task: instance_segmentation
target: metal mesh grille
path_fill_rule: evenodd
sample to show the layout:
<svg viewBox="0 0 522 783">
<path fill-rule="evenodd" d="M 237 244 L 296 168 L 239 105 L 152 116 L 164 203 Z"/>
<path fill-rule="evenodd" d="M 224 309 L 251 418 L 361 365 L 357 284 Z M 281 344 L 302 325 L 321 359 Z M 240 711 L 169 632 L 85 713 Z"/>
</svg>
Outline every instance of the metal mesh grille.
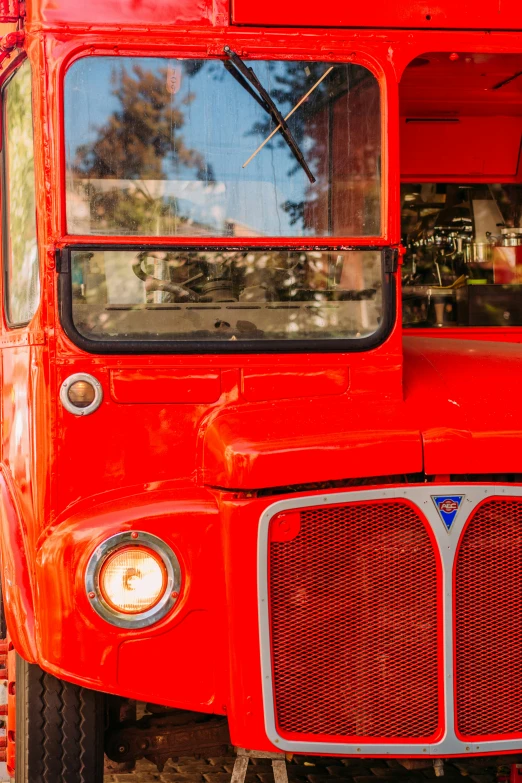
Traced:
<svg viewBox="0 0 522 783">
<path fill-rule="evenodd" d="M 460 734 L 471 738 L 489 735 L 522 735 L 522 499 L 495 499 L 486 502 L 477 510 L 466 529 L 458 555 L 456 574 L 456 648 L 457 684 L 457 723 Z"/>
<path fill-rule="evenodd" d="M 323 742 L 335 737 L 416 739 L 433 737 L 439 727 L 438 670 L 438 573 L 433 545 L 418 514 L 406 502 L 382 501 L 302 510 L 300 533 L 291 541 L 270 543 L 270 605 L 276 713 L 279 729 L 284 734 L 322 735 Z"/>
</svg>

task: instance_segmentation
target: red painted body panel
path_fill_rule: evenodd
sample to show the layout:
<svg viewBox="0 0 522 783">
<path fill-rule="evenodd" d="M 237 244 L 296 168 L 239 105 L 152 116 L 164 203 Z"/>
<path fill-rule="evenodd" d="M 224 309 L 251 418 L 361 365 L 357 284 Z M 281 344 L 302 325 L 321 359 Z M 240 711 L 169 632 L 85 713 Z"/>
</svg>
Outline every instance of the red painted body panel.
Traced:
<svg viewBox="0 0 522 783">
<path fill-rule="evenodd" d="M 436 29 L 441 28 L 484 29 L 509 29 L 522 28 L 522 12 L 516 0 L 484 0 L 477 2 L 462 0 L 457 4 L 447 0 L 439 0 L 435 3 L 415 0 L 411 2 L 391 5 L 384 0 L 374 0 L 367 6 L 350 3 L 333 2 L 321 9 L 321 24 L 333 27 L 367 27 L 380 28 L 387 27 Z M 233 21 L 238 24 L 317 26 L 318 7 L 312 0 L 278 3 L 274 0 L 255 0 L 233 0 Z"/>
<path fill-rule="evenodd" d="M 7 478 L 4 467 L 0 475 L 0 503 L 1 525 L 0 550 L 2 561 L 2 587 L 6 617 L 13 643 L 26 659 L 34 663 L 37 659 L 37 652 L 35 644 L 34 608 L 30 569 L 31 559 L 29 559 L 27 541 L 22 524 L 20 513 L 13 498 L 13 483 Z"/>
<path fill-rule="evenodd" d="M 466 181 L 469 176 L 483 178 L 487 181 L 504 182 L 516 179 L 519 163 L 522 117 L 505 116 L 501 117 L 464 116 L 460 118 L 458 124 L 445 123 L 431 124 L 422 122 L 408 123 L 407 118 L 401 118 L 401 172 L 404 180 L 414 180 L 418 174 L 422 172 L 422 178 L 432 182 L 444 181 L 448 178 L 460 178 Z M 494 138 L 500 122 L 504 131 L 502 143 L 485 149 L 484 138 Z"/>
<path fill-rule="evenodd" d="M 114 369 L 110 371 L 110 391 L 112 399 L 119 403 L 206 403 L 218 401 L 221 393 L 220 370 L 213 370 L 190 368 L 185 369 L 159 368 L 145 368 Z"/>
<path fill-rule="evenodd" d="M 87 680 L 90 685 L 106 691 L 134 695 L 137 686 L 143 697 L 163 704 L 175 699 L 188 708 L 221 713 L 228 688 L 224 658 L 226 648 L 225 629 L 222 616 L 225 605 L 223 572 L 221 558 L 215 556 L 220 549 L 220 529 L 216 503 L 211 495 L 190 485 L 171 484 L 142 485 L 111 493 L 106 497 L 84 497 L 74 512 L 56 523 L 40 546 L 36 563 L 36 580 L 38 584 L 37 612 L 40 619 L 37 637 L 40 662 L 49 670 L 76 681 Z M 84 577 L 87 561 L 93 549 L 109 535 L 129 529 L 144 530 L 160 537 L 172 547 L 181 562 L 183 586 L 174 616 L 136 633 L 116 629 L 101 619 L 90 606 L 84 587 Z M 135 661 L 154 653 L 172 661 L 170 666 L 160 667 L 157 678 L 147 678 L 140 686 L 135 677 Z M 211 630 L 216 646 L 215 653 L 198 676 L 198 683 L 189 699 L 187 693 L 193 678 L 187 678 L 187 671 L 196 665 L 204 649 L 202 640 Z M 87 632 L 89 644 L 79 645 L 72 642 L 83 637 Z M 60 590 L 56 591 L 56 573 L 62 574 Z M 213 587 L 210 595 L 207 589 L 210 580 Z"/>
<path fill-rule="evenodd" d="M 58 3 L 53 0 L 33 0 L 28 9 L 28 16 L 32 24 L 36 25 L 64 27 L 73 26 L 91 27 L 93 24 L 112 25 L 118 28 L 125 23 L 136 28 L 155 25 L 175 27 L 183 24 L 198 25 L 210 25 L 213 21 L 213 5 L 205 0 L 163 0 L 156 2 L 149 0 L 140 0 L 136 2 L 129 0 L 122 0 L 109 4 L 96 0 L 87 4 L 74 0 L 64 3 Z"/>
<path fill-rule="evenodd" d="M 336 401 L 336 405 L 324 404 L 314 398 L 291 405 L 281 401 L 276 407 L 249 406 L 247 410 L 225 413 L 215 418 L 205 430 L 202 460 L 202 476 L 204 483 L 212 486 L 247 489 L 295 485 L 320 481 L 389 474 L 392 468 L 394 473 L 416 473 L 422 471 L 422 450 L 419 432 L 406 420 L 408 411 L 405 405 L 380 403 L 377 410 L 370 411 L 349 398 Z"/>
<path fill-rule="evenodd" d="M 518 343 L 522 342 L 522 329 L 519 327 L 504 327 L 500 329 L 495 327 L 449 327 L 447 328 L 408 328 L 405 332 L 406 337 L 417 336 L 433 338 L 453 339 L 486 341 L 491 342 L 499 342 Z"/>
<path fill-rule="evenodd" d="M 368 353 L 320 355 L 97 356 L 84 353 L 65 337 L 57 313 L 55 251 L 72 240 L 64 233 L 62 81 L 66 68 L 76 57 L 111 53 L 201 56 L 220 54 L 225 43 L 252 57 L 316 57 L 365 63 L 379 77 L 383 99 L 383 235 L 359 244 L 399 245 L 399 79 L 409 61 L 427 51 L 522 52 L 520 5 L 506 2 L 495 17 L 490 2 L 474 2 L 471 16 L 461 4 L 401 4 L 396 9 L 378 3 L 363 9 L 337 2 L 321 10 L 321 29 L 304 28 L 319 11 L 311 3 L 274 5 L 235 1 L 234 20 L 293 24 L 292 29 L 234 27 L 228 5 L 219 1 L 80 3 L 75 0 L 29 2 L 25 46 L 34 71 L 36 173 L 39 198 L 38 226 L 43 303 L 29 327 L 12 331 L 1 321 L 2 421 L 1 540 L 4 588 L 8 596 L 8 621 L 17 650 L 59 676 L 100 690 L 191 709 L 228 714 L 234 744 L 270 750 L 264 724 L 260 678 L 256 567 L 259 516 L 275 497 L 254 497 L 253 490 L 305 483 L 422 472 L 427 474 L 521 472 L 522 410 L 516 399 L 522 376 L 522 338 L 517 330 L 440 331 L 423 341 L 412 330 L 403 350 L 400 316 L 387 342 Z M 152 628 L 140 631 L 118 630 L 101 620 L 91 609 L 84 592 L 85 566 L 95 546 L 111 534 L 136 528 L 161 536 L 177 551 L 183 567 L 183 592 L 174 612 Z M 104 388 L 104 402 L 93 416 L 74 418 L 57 400 L 61 382 L 74 372 L 91 372 Z M 512 32 L 327 29 L 337 24 L 409 27 L 506 27 Z M 147 666 L 147 676 L 141 682 L 134 674 Z M 76 243 L 92 244 L 92 237 L 73 238 Z M 103 239 L 130 245 L 129 237 Z M 464 342 L 443 340 L 444 336 L 469 338 Z"/>
<path fill-rule="evenodd" d="M 405 389 L 406 401 L 422 433 L 424 448 L 424 468 L 427 474 L 474 474 L 516 472 L 522 472 L 522 457 L 520 451 L 520 439 L 522 435 L 522 417 L 516 393 L 503 394 L 501 390 L 516 390 L 522 383 L 521 347 L 517 344 L 487 343 L 480 344 L 475 341 L 437 340 L 410 338 L 405 340 Z M 502 407 L 498 408 L 497 401 L 502 395 Z M 473 381 L 472 394 L 469 387 L 471 377 Z"/>
<path fill-rule="evenodd" d="M 274 370 L 264 367 L 258 369 L 254 368 L 243 368 L 241 374 L 241 394 L 244 399 L 253 402 L 268 400 L 292 399 L 310 397 L 336 396 L 344 394 L 349 389 L 349 368 L 341 366 L 328 368 L 318 367 L 304 369 L 289 365 L 287 367 L 281 366 Z"/>
</svg>

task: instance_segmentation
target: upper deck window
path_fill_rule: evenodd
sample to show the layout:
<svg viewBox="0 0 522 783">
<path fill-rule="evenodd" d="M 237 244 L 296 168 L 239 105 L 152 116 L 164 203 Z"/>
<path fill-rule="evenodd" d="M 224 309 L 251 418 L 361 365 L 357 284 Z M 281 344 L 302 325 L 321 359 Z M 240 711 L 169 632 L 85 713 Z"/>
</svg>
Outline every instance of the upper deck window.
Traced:
<svg viewBox="0 0 522 783">
<path fill-rule="evenodd" d="M 72 234 L 183 237 L 360 237 L 381 235 L 380 166 L 381 138 L 380 93 L 377 79 L 361 65 L 304 61 L 252 61 L 248 62 L 285 117 L 311 89 L 310 95 L 288 119 L 288 125 L 316 182 L 312 182 L 279 131 L 245 167 L 245 162 L 276 126 L 262 104 L 227 69 L 227 60 L 91 57 L 75 61 L 65 77 L 65 104 L 67 183 L 67 230 Z"/>
</svg>

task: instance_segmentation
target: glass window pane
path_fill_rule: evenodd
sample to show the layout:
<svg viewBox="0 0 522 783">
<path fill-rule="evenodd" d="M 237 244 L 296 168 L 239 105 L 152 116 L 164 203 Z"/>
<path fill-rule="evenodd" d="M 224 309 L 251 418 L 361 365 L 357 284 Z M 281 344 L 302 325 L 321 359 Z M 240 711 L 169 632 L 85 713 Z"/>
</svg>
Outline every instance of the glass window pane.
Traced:
<svg viewBox="0 0 522 783">
<path fill-rule="evenodd" d="M 7 317 L 10 324 L 19 325 L 26 323 L 33 317 L 38 305 L 40 292 L 36 227 L 36 211 L 31 81 L 30 63 L 26 60 L 9 82 L 4 91 L 4 108 L 5 148 L 4 152 L 6 205 L 8 230 L 7 238 Z"/>
<path fill-rule="evenodd" d="M 254 340 L 322 338 L 362 338 L 376 332 L 382 317 L 381 251 L 291 251 L 287 250 L 225 251 L 187 251 L 150 248 L 146 250 L 72 250 L 73 321 L 78 332 L 86 338 L 98 340 Z"/>
<path fill-rule="evenodd" d="M 68 231 L 73 234 L 220 237 L 279 237 L 378 236 L 380 232 L 380 168 L 381 146 L 379 84 L 365 67 L 352 64 L 300 61 L 248 61 L 285 117 L 310 90 L 309 96 L 294 112 L 287 122 L 316 181 L 312 184 L 279 131 L 245 166 L 246 162 L 276 126 L 267 112 L 230 72 L 228 61 L 180 59 L 91 57 L 73 63 L 65 78 L 65 110 Z"/>
<path fill-rule="evenodd" d="M 403 322 L 406 327 L 491 327 L 522 326 L 522 184 L 411 183 L 402 185 L 402 223 L 403 243 L 407 249 L 402 270 Z"/>
</svg>

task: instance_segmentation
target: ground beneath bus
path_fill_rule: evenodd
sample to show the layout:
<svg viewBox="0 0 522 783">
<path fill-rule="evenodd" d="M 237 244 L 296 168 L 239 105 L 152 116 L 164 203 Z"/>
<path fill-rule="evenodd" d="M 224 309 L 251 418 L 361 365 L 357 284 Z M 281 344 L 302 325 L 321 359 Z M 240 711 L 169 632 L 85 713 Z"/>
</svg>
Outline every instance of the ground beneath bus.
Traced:
<svg viewBox="0 0 522 783">
<path fill-rule="evenodd" d="M 300 757 L 287 764 L 289 783 L 378 783 L 379 779 L 385 783 L 425 783 L 436 778 L 433 767 L 406 769 L 396 760 L 374 759 L 370 760 L 356 759 L 336 759 L 320 757 Z M 138 762 L 135 772 L 128 774 L 107 774 L 103 783 L 230 783 L 235 756 L 231 754 L 224 757 L 204 759 L 182 758 L 175 762 L 169 761 L 163 772 L 159 773 L 154 765 L 144 761 Z M 497 764 L 501 759 L 482 758 L 448 761 L 444 765 L 444 777 L 440 780 L 447 783 L 465 777 L 474 783 L 509 783 L 509 767 Z M 274 783 L 270 760 L 250 760 L 246 783 Z M 419 760 L 406 763 L 418 767 L 427 761 Z"/>
<path fill-rule="evenodd" d="M 343 759 L 301 756 L 287 763 L 289 783 L 380 783 L 427 783 L 435 780 L 436 776 L 432 763 L 428 759 L 408 760 L 402 764 L 394 759 Z M 235 756 L 232 752 L 227 756 L 204 758 L 185 757 L 167 763 L 161 774 L 155 765 L 145 760 L 138 761 L 135 771 L 128 773 L 116 772 L 104 775 L 104 783 L 230 783 Z M 478 757 L 467 759 L 455 759 L 444 762 L 444 776 L 439 783 L 451 783 L 458 780 L 462 783 L 509 783 L 511 757 Z M 274 783 L 271 762 L 265 759 L 251 759 L 245 783 Z M 0 762 L 0 783 L 9 781 L 4 764 Z M 522 783 L 522 765 L 517 765 L 519 769 L 518 783 Z"/>
<path fill-rule="evenodd" d="M 301 757 L 287 765 L 290 783 L 376 783 L 380 780 L 384 783 L 426 783 L 436 778 L 432 765 L 426 768 L 406 769 L 395 760 L 329 759 L 318 757 Z M 203 759 L 181 758 L 176 762 L 169 761 L 161 774 L 156 766 L 146 761 L 139 761 L 133 773 L 106 774 L 103 783 L 229 783 L 235 758 L 232 754 L 225 757 Z M 509 783 L 509 767 L 498 763 L 500 759 L 475 758 L 444 763 L 444 776 L 440 783 L 448 783 L 465 778 L 476 783 Z M 270 762 L 265 760 L 251 760 L 245 783 L 274 783 Z M 8 781 L 4 764 L 0 764 L 0 781 Z M 408 763 L 415 765 L 426 763 L 421 760 Z"/>
</svg>

